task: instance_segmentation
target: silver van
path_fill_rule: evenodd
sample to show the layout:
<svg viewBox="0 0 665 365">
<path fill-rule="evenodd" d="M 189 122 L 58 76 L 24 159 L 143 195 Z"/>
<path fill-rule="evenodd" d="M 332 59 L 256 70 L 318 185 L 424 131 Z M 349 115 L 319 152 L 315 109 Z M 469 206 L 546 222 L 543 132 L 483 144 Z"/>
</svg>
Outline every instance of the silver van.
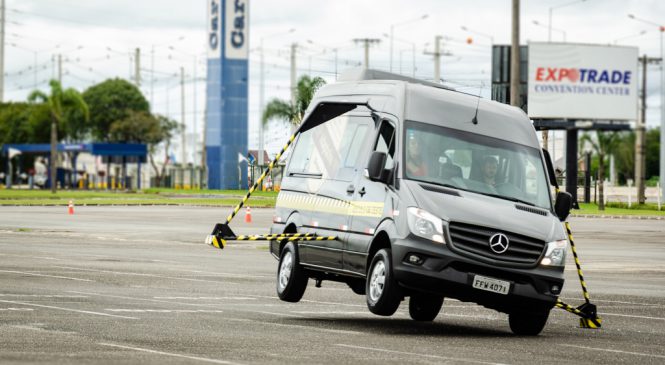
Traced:
<svg viewBox="0 0 665 365">
<path fill-rule="evenodd" d="M 319 287 L 324 280 L 345 282 L 355 293 L 366 296 L 367 305 L 372 314 L 391 316 L 404 299 L 408 297 L 410 317 L 418 321 L 432 321 L 440 312 L 445 297 L 476 303 L 509 314 L 509 324 L 514 334 L 536 335 L 541 332 L 564 284 L 563 274 L 568 243 L 566 232 L 561 222 L 569 213 L 572 203 L 571 195 L 561 192 L 552 198 L 553 171 L 549 155 L 540 149 L 534 128 L 525 113 L 520 109 L 455 91 L 438 84 L 373 70 L 358 70 L 319 90 L 311 104 L 286 167 L 270 233 L 311 233 L 320 236 L 336 236 L 337 240 L 271 241 L 270 252 L 278 260 L 277 293 L 283 301 L 299 302 L 311 277 Z"/>
</svg>

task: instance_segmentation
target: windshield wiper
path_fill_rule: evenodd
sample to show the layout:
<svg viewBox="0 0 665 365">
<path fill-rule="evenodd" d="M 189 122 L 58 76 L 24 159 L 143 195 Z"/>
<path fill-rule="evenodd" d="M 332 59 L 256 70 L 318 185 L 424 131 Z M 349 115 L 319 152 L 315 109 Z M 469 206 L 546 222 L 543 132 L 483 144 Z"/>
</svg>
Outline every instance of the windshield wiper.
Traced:
<svg viewBox="0 0 665 365">
<path fill-rule="evenodd" d="M 503 195 L 488 193 L 478 192 L 476 192 L 480 194 L 498 198 L 515 202 L 517 202 L 528 205 L 532 206 L 537 207 L 537 205 L 533 203 L 527 201 L 512 197 L 508 196 L 503 196 Z"/>
</svg>

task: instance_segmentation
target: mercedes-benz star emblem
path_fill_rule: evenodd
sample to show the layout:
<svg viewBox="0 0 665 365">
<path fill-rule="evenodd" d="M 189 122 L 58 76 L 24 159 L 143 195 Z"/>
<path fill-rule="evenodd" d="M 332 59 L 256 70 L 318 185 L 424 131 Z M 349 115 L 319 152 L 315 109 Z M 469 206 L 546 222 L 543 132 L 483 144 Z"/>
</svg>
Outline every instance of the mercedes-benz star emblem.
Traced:
<svg viewBox="0 0 665 365">
<path fill-rule="evenodd" d="M 500 233 L 497 233 L 490 237 L 489 241 L 489 245 L 492 251 L 498 254 L 502 254 L 508 249 L 509 245 L 509 241 L 508 237 L 504 234 Z"/>
</svg>

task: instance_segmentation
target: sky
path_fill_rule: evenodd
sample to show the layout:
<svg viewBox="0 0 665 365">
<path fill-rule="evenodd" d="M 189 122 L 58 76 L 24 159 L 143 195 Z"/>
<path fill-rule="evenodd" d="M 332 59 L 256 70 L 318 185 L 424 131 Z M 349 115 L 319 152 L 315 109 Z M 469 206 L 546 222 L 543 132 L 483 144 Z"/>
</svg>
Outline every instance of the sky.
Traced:
<svg viewBox="0 0 665 365">
<path fill-rule="evenodd" d="M 390 68 L 390 40 L 387 36 L 394 24 L 393 71 L 410 75 L 415 71 L 416 78 L 433 79 L 433 61 L 431 53 L 435 35 L 444 35 L 443 49 L 450 53 L 441 62 L 442 77 L 448 85 L 469 93 L 490 97 L 490 44 L 508 44 L 510 40 L 510 0 L 469 0 L 464 2 L 444 0 L 291 0 L 287 1 L 249 0 L 250 69 L 249 118 L 249 148 L 256 148 L 258 140 L 259 106 L 259 43 L 263 37 L 265 64 L 265 99 L 289 99 L 289 46 L 298 43 L 297 71 L 299 75 L 310 74 L 334 83 L 336 74 L 362 62 L 363 49 L 352 41 L 357 38 L 376 38 L 382 41 L 370 49 L 370 67 L 386 70 Z M 184 97 L 185 122 L 190 139 L 201 138 L 204 114 L 206 62 L 206 0 L 112 0 L 6 0 L 5 100 L 23 101 L 34 88 L 46 90 L 48 80 L 57 75 L 57 54 L 62 56 L 62 79 L 64 86 L 84 90 L 91 85 L 112 77 L 135 78 L 134 51 L 139 47 L 141 90 L 151 103 L 152 110 L 180 121 L 182 112 L 180 69 L 185 70 Z M 660 34 L 657 27 L 629 19 L 628 14 L 658 23 L 665 23 L 665 0 L 586 0 L 569 5 L 573 0 L 522 0 L 521 5 L 521 43 L 547 41 L 548 8 L 554 7 L 552 21 L 552 41 L 566 42 L 615 44 L 639 47 L 639 53 L 660 58 Z M 653 127 L 660 124 L 660 71 L 658 65 L 648 66 L 647 125 Z M 272 122 L 265 131 L 269 153 L 277 153 L 288 134 L 288 129 L 282 123 Z M 336 64 L 333 49 L 338 49 Z"/>
</svg>

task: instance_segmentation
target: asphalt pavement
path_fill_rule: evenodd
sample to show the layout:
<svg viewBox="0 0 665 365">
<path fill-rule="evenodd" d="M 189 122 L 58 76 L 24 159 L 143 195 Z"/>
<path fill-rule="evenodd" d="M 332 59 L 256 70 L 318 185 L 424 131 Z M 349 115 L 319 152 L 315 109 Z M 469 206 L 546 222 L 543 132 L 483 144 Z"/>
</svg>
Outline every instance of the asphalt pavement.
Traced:
<svg viewBox="0 0 665 365">
<path fill-rule="evenodd" d="M 577 317 L 555 308 L 543 333 L 535 338 L 514 336 L 509 330 L 506 315 L 471 304 L 448 299 L 434 323 L 417 323 L 408 318 L 408 303 L 404 301 L 395 316 L 388 318 L 373 316 L 366 308 L 364 296 L 355 295 L 344 284 L 324 282 L 322 288 L 315 288 L 311 280 L 301 303 L 282 303 L 275 294 L 276 261 L 268 252 L 266 243 L 231 243 L 224 251 L 202 244 L 206 235 L 228 212 L 230 208 L 168 207 L 77 207 L 74 216 L 67 215 L 66 207 L 0 207 L 0 363 L 137 363 L 302 364 L 323 363 L 349 364 L 458 363 L 546 364 L 587 363 L 665 363 L 665 220 L 646 220 L 573 218 L 571 223 L 592 300 L 597 304 L 604 323 L 600 330 L 579 329 Z M 271 209 L 252 209 L 254 223 L 246 225 L 239 216 L 232 225 L 237 234 L 266 233 L 272 217 Z M 574 306 L 583 301 L 570 254 L 563 299 Z"/>
</svg>

